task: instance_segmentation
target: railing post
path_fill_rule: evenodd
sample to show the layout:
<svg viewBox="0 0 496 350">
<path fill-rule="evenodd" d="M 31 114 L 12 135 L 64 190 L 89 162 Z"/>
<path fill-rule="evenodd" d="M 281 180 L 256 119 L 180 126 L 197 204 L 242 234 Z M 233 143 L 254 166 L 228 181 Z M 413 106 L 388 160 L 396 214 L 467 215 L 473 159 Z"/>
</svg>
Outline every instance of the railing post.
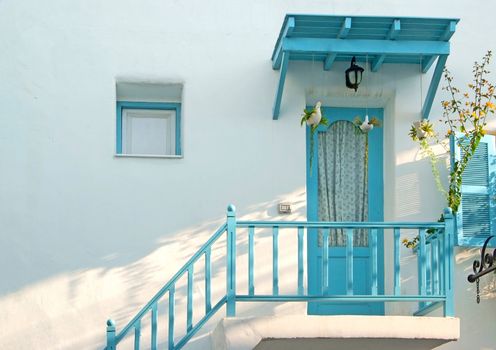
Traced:
<svg viewBox="0 0 496 350">
<path fill-rule="evenodd" d="M 447 207 L 444 211 L 445 228 L 444 251 L 444 275 L 445 282 L 444 284 L 445 288 L 446 300 L 444 310 L 444 316 L 454 316 L 454 246 L 454 217 L 451 209 Z"/>
<path fill-rule="evenodd" d="M 235 205 L 230 204 L 227 209 L 227 274 L 226 278 L 227 284 L 226 298 L 227 296 L 226 309 L 226 317 L 234 317 L 236 312 L 235 308 L 236 288 L 236 228 Z"/>
<path fill-rule="evenodd" d="M 107 341 L 106 350 L 114 350 L 116 349 L 115 336 L 116 331 L 115 322 L 111 319 L 110 318 L 107 322 Z"/>
</svg>

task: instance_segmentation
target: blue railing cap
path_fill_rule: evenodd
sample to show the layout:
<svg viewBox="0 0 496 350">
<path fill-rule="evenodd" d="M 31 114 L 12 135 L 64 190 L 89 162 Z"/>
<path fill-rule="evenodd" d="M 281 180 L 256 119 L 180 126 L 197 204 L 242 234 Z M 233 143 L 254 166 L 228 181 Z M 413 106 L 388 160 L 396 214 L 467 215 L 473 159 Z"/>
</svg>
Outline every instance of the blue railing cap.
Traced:
<svg viewBox="0 0 496 350">
<path fill-rule="evenodd" d="M 227 207 L 227 209 L 228 215 L 232 213 L 233 214 L 235 213 L 236 209 L 234 205 L 233 204 L 229 204 Z"/>
</svg>

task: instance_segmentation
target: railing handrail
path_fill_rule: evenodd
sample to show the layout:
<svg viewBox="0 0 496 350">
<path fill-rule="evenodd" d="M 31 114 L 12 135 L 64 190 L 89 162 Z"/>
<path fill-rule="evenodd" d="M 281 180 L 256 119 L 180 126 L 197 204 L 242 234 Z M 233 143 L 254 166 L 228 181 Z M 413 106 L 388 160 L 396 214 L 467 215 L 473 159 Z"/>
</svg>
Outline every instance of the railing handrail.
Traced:
<svg viewBox="0 0 496 350">
<path fill-rule="evenodd" d="M 115 340 L 117 344 L 122 340 L 137 321 L 141 320 L 146 313 L 151 310 L 152 305 L 156 303 L 177 281 L 188 269 L 195 262 L 199 259 L 202 254 L 204 254 L 208 247 L 212 246 L 222 234 L 226 229 L 226 223 L 224 223 L 210 238 L 183 266 L 152 298 L 136 315 L 128 323 L 116 336 Z"/>
<path fill-rule="evenodd" d="M 427 229 L 429 228 L 444 229 L 445 225 L 441 222 L 342 222 L 306 221 L 251 221 L 241 220 L 243 221 L 238 221 L 236 226 L 246 228 L 251 226 L 262 227 L 271 227 L 276 226 L 290 228 L 306 227 L 315 228 L 402 228 L 406 229 L 410 228 L 415 229 Z"/>
</svg>

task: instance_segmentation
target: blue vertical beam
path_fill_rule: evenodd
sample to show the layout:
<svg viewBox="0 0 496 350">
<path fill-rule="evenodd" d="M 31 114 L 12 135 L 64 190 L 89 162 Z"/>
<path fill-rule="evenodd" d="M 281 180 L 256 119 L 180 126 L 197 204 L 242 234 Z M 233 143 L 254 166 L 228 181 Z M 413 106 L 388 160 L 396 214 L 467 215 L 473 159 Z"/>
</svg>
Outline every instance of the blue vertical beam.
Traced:
<svg viewBox="0 0 496 350">
<path fill-rule="evenodd" d="M 427 119 L 431 110 L 432 106 L 443 72 L 447 59 L 448 55 L 440 55 L 437 62 L 429 87 L 423 106 L 422 113 L 422 118 Z"/>
<path fill-rule="evenodd" d="M 347 244 L 346 245 L 346 277 L 347 295 L 353 295 L 353 248 L 353 229 L 348 228 L 346 231 Z"/>
<path fill-rule="evenodd" d="M 400 229 L 398 228 L 394 228 L 394 295 L 400 295 L 401 293 L 401 288 L 400 267 Z"/>
<path fill-rule="evenodd" d="M 134 350 L 139 350 L 140 348 L 141 329 L 141 320 L 138 320 L 135 324 L 134 328 L 135 328 L 134 346 Z"/>
<path fill-rule="evenodd" d="M 122 107 L 120 102 L 117 102 L 116 107 L 116 154 L 122 154 Z"/>
<path fill-rule="evenodd" d="M 278 41 L 278 45 L 272 57 L 272 68 L 275 70 L 279 70 L 281 66 L 283 53 L 283 46 L 284 38 L 289 37 L 290 37 L 295 27 L 295 21 L 294 17 L 288 17 L 284 30 L 281 36 Z"/>
<path fill-rule="evenodd" d="M 168 317 L 169 320 L 168 325 L 168 348 L 169 350 L 173 350 L 174 348 L 174 331 L 175 309 L 175 285 L 172 285 L 169 290 Z"/>
<path fill-rule="evenodd" d="M 106 335 L 107 344 L 106 345 L 106 350 L 116 350 L 116 342 L 115 338 L 116 334 L 116 329 L 115 322 L 111 319 L 109 319 L 106 324 L 107 324 Z"/>
<path fill-rule="evenodd" d="M 248 230 L 249 235 L 248 254 L 248 287 L 249 295 L 254 295 L 255 291 L 254 282 L 254 226 L 250 226 Z"/>
<path fill-rule="evenodd" d="M 346 17 L 342 25 L 337 37 L 338 39 L 342 39 L 346 38 L 351 28 L 352 24 L 352 18 L 350 17 Z"/>
<path fill-rule="evenodd" d="M 330 228 L 323 228 L 322 253 L 322 294 L 326 296 L 329 292 L 329 240 Z"/>
<path fill-rule="evenodd" d="M 152 305 L 151 318 L 151 350 L 157 350 L 157 344 L 158 346 L 157 337 L 157 327 L 158 315 L 157 308 L 157 304 L 156 302 Z"/>
<path fill-rule="evenodd" d="M 182 155 L 182 149 L 181 144 L 182 146 L 181 137 L 181 133 L 182 129 L 181 124 L 181 106 L 179 103 L 175 109 L 176 113 L 175 132 L 175 154 L 178 155 Z"/>
<path fill-rule="evenodd" d="M 282 65 L 281 65 L 279 81 L 277 89 L 276 94 L 273 110 L 273 120 L 277 120 L 279 117 L 281 103 L 284 87 L 289 61 L 289 57 L 290 53 L 287 51 L 285 51 L 281 54 L 283 55 L 282 60 Z"/>
<path fill-rule="evenodd" d="M 329 53 L 326 57 L 324 61 L 324 69 L 325 71 L 329 71 L 331 69 L 332 65 L 334 62 L 337 56 L 337 54 L 335 53 Z"/>
<path fill-rule="evenodd" d="M 226 298 L 226 317 L 234 317 L 236 312 L 235 304 L 236 300 L 236 225 L 235 208 L 232 204 L 227 207 L 227 242 L 226 246 L 227 250 L 227 272 L 226 281 L 227 285 Z"/>
<path fill-rule="evenodd" d="M 453 214 L 450 208 L 446 208 L 444 211 L 445 227 L 445 240 L 444 244 L 445 252 L 445 282 L 446 298 L 444 312 L 445 317 L 454 316 L 454 258 L 453 254 L 454 244 L 454 230 L 455 230 Z"/>
<path fill-rule="evenodd" d="M 187 332 L 191 331 L 193 327 L 192 328 L 193 310 L 193 264 L 191 264 L 188 269 L 188 273 L 187 294 Z"/>
<path fill-rule="evenodd" d="M 273 269 L 272 267 L 273 273 L 273 295 L 276 296 L 279 294 L 279 281 L 278 252 L 278 243 L 279 227 L 274 225 L 273 230 Z"/>
<path fill-rule="evenodd" d="M 440 293 L 441 295 L 445 295 L 445 283 L 444 285 L 445 277 L 445 272 L 444 274 L 445 268 L 444 264 L 445 262 L 445 257 L 444 259 L 445 253 L 445 245 L 444 247 L 445 235 L 443 231 L 443 234 L 439 235 L 439 263 L 440 283 Z"/>
<path fill-rule="evenodd" d="M 304 267 L 303 263 L 304 235 L 304 228 L 302 227 L 298 227 L 298 295 L 303 295 L 304 291 L 303 283 Z"/>
<path fill-rule="evenodd" d="M 377 295 L 378 293 L 378 246 L 377 229 L 371 229 L 370 233 L 371 237 L 372 257 L 371 255 L 372 273 L 372 279 L 371 294 L 373 295 Z"/>
<path fill-rule="evenodd" d="M 211 309 L 211 248 L 210 246 L 206 249 L 205 254 L 205 314 L 209 313 Z"/>
</svg>

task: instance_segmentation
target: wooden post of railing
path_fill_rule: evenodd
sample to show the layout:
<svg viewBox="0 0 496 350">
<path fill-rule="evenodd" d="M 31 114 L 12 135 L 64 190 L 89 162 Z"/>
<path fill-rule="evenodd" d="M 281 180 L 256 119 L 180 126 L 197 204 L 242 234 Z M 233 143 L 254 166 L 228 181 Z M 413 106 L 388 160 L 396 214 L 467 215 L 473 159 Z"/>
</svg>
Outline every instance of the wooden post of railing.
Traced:
<svg viewBox="0 0 496 350">
<path fill-rule="evenodd" d="M 226 317 L 234 317 L 236 312 L 235 310 L 236 286 L 236 227 L 235 206 L 231 204 L 227 209 L 227 273 L 226 280 L 227 284 L 226 299 Z"/>
<path fill-rule="evenodd" d="M 115 322 L 111 319 L 110 318 L 107 322 L 107 341 L 106 350 L 115 350 L 116 348 L 115 340 L 116 332 Z"/>
<path fill-rule="evenodd" d="M 444 310 L 444 316 L 454 316 L 454 280 L 453 282 L 454 274 L 454 256 L 453 252 L 454 246 L 454 236 L 455 232 L 454 219 L 452 211 L 449 207 L 444 210 L 445 229 L 444 236 L 444 274 L 445 284 L 444 282 L 446 298 Z"/>
</svg>

